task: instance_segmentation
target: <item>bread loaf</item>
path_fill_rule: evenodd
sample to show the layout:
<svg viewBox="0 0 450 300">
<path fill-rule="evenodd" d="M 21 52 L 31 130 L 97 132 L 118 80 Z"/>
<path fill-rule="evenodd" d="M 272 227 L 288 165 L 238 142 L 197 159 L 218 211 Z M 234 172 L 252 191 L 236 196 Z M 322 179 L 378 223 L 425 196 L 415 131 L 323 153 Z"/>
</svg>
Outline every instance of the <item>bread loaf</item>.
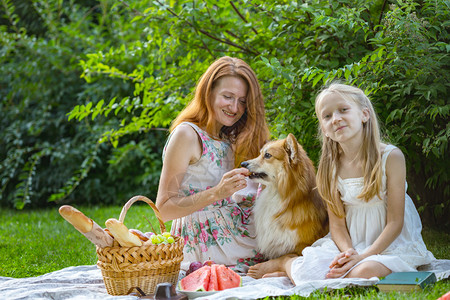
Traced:
<svg viewBox="0 0 450 300">
<path fill-rule="evenodd" d="M 127 227 L 121 222 L 116 219 L 113 218 L 109 219 L 104 223 L 110 232 L 122 247 L 128 247 L 141 246 L 142 242 L 139 238 L 139 237 L 129 231 Z"/>
<path fill-rule="evenodd" d="M 93 243 L 101 248 L 113 246 L 113 238 L 107 233 L 97 224 L 91 219 L 86 216 L 80 211 L 69 205 L 64 205 L 59 208 L 59 212 L 63 218 L 71 224 L 81 233 Z"/>
<path fill-rule="evenodd" d="M 86 217 L 83 213 L 71 206 L 67 205 L 64 205 L 59 208 L 59 212 L 63 218 L 71 224 L 79 231 L 84 234 L 91 231 L 93 226 L 93 222 L 90 218 Z"/>
</svg>

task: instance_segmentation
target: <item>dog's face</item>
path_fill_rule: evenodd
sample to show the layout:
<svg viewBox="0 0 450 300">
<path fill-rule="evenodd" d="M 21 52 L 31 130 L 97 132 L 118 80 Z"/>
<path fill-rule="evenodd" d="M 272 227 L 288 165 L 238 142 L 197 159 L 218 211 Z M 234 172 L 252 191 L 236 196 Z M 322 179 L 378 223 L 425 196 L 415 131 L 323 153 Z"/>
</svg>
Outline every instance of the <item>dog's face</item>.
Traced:
<svg viewBox="0 0 450 300">
<path fill-rule="evenodd" d="M 276 184 L 280 175 L 285 173 L 285 171 L 287 164 L 291 165 L 296 163 L 298 159 L 298 153 L 300 145 L 292 134 L 289 134 L 287 138 L 269 142 L 261 149 L 260 154 L 257 158 L 243 162 L 240 166 L 247 168 L 252 174 L 248 177 L 256 182 L 267 186 L 272 184 Z"/>
</svg>

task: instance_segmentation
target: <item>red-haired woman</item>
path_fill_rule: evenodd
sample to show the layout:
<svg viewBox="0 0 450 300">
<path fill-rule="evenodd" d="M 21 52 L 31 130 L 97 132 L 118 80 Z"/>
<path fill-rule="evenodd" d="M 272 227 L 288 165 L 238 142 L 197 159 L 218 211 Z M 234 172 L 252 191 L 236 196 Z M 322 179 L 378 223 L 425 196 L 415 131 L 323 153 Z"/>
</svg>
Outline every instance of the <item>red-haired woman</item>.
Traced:
<svg viewBox="0 0 450 300">
<path fill-rule="evenodd" d="M 269 137 L 269 132 L 265 119 L 264 103 L 259 83 L 254 72 L 249 65 L 240 59 L 229 57 L 222 57 L 210 65 L 197 84 L 194 98 L 172 123 L 171 132 L 164 149 L 162 170 L 156 204 L 164 221 L 173 220 L 171 233 L 185 239 L 184 258 L 181 268 L 186 270 L 191 262 L 211 260 L 217 263 L 235 267 L 239 271 L 246 272 L 249 265 L 259 261 L 250 214 L 254 199 L 254 192 L 243 196 L 235 197 L 237 191 L 252 190 L 247 184 L 248 169 L 238 167 L 242 161 L 258 156 L 260 149 Z"/>
</svg>

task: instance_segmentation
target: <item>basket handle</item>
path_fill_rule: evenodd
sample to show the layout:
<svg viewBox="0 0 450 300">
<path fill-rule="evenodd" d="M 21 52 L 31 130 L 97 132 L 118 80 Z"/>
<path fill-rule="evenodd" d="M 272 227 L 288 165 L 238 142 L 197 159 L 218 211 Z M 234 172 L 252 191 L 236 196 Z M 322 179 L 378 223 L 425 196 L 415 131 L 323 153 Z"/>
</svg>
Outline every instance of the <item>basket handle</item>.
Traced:
<svg viewBox="0 0 450 300">
<path fill-rule="evenodd" d="M 159 224 L 161 232 L 165 232 L 166 228 L 163 221 L 162 220 L 160 213 L 156 206 L 151 200 L 144 196 L 139 195 L 131 198 L 123 207 L 119 217 L 119 221 L 123 223 L 127 212 L 131 205 L 137 201 L 141 201 L 145 202 L 150 205 L 150 206 L 153 210 L 159 222 Z"/>
</svg>

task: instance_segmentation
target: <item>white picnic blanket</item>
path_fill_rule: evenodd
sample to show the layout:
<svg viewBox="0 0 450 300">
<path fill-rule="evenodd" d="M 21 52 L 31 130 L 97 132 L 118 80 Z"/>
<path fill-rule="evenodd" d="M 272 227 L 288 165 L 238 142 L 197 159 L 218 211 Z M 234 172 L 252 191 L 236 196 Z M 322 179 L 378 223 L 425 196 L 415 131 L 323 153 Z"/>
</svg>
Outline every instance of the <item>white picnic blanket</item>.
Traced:
<svg viewBox="0 0 450 300">
<path fill-rule="evenodd" d="M 100 270 L 94 265 L 70 267 L 36 277 L 20 278 L 0 277 L 0 298 L 12 300 L 19 299 L 31 299 L 35 300 L 44 299 L 60 299 L 83 300 L 99 299 L 136 300 L 135 296 L 111 296 L 107 294 Z M 376 284 L 379 279 L 375 277 L 370 279 L 333 279 L 309 281 L 297 286 L 293 285 L 287 277 L 269 278 L 255 280 L 244 275 L 242 287 L 223 291 L 208 296 L 207 299 L 254 299 L 269 296 L 286 296 L 295 294 L 306 297 L 316 290 L 327 289 L 337 289 L 352 285 L 369 286 Z M 431 264 L 420 268 L 421 271 L 433 271 L 439 280 L 450 277 L 450 260 L 436 260 Z"/>
</svg>

